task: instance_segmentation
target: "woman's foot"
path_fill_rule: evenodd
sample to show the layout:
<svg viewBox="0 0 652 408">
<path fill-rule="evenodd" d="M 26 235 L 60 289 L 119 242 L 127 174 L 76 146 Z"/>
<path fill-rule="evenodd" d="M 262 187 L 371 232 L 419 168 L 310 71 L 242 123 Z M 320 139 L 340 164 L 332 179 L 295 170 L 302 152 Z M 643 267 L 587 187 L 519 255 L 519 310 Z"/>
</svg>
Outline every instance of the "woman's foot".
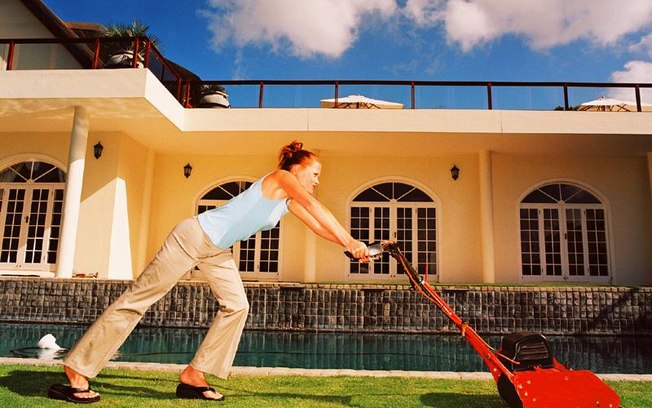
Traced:
<svg viewBox="0 0 652 408">
<path fill-rule="evenodd" d="M 64 371 L 69 381 L 70 387 L 76 389 L 89 390 L 85 392 L 76 392 L 73 394 L 75 398 L 82 399 L 95 399 L 100 395 L 94 391 L 89 389 L 89 381 L 86 377 L 67 366 L 64 366 Z"/>
<path fill-rule="evenodd" d="M 189 365 L 184 370 L 180 375 L 179 379 L 181 383 L 195 387 L 210 387 L 207 382 L 204 376 L 204 373 L 200 371 L 195 369 Z M 221 400 L 225 397 L 221 394 L 211 390 L 207 390 L 202 392 L 202 393 L 206 399 L 217 400 Z"/>
</svg>

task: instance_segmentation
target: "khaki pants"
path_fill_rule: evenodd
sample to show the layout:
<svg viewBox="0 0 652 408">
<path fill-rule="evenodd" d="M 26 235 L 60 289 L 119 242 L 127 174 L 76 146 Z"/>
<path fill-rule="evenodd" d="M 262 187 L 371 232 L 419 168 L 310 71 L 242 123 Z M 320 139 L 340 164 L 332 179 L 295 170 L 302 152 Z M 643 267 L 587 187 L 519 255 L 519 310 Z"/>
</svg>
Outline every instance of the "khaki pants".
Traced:
<svg viewBox="0 0 652 408">
<path fill-rule="evenodd" d="M 224 250 L 215 246 L 201 228 L 196 218 L 190 218 L 178 224 L 169 235 L 157 255 L 128 290 L 100 316 L 70 350 L 63 362 L 67 366 L 89 378 L 95 377 L 117 351 L 150 306 L 163 296 L 190 270 L 197 266 L 209 284 L 212 292 L 220 304 L 220 310 L 190 364 L 195 369 L 224 378 L 229 374 L 248 314 L 249 306 L 241 279 L 230 250 Z"/>
</svg>

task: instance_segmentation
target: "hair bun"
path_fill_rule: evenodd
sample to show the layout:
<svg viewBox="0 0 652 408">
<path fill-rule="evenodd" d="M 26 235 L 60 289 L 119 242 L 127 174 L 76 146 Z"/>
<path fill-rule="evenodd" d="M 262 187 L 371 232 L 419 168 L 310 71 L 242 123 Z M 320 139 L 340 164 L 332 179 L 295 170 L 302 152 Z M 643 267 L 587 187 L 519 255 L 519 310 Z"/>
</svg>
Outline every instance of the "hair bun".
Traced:
<svg viewBox="0 0 652 408">
<path fill-rule="evenodd" d="M 295 140 L 289 144 L 282 147 L 279 157 L 279 169 L 289 170 L 291 166 L 296 164 L 300 164 L 308 160 L 316 157 L 313 153 L 309 151 L 303 150 L 303 143 Z"/>
<path fill-rule="evenodd" d="M 303 143 L 298 141 L 294 141 L 289 144 L 283 147 L 281 152 L 281 156 L 287 159 L 289 159 L 293 157 L 295 153 L 302 151 Z"/>
<path fill-rule="evenodd" d="M 301 151 L 303 147 L 303 143 L 295 140 L 291 144 L 287 146 L 290 151 L 294 153 L 295 152 Z"/>
</svg>

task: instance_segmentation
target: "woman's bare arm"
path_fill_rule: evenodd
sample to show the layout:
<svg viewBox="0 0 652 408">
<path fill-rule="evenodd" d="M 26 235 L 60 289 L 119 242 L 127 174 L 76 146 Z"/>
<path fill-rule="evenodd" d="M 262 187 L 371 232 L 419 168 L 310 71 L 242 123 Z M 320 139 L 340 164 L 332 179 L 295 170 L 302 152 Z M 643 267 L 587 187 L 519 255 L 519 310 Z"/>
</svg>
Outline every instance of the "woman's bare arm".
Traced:
<svg viewBox="0 0 652 408">
<path fill-rule="evenodd" d="M 291 201 L 290 210 L 319 235 L 326 239 L 339 244 L 354 255 L 357 258 L 366 258 L 368 254 L 368 249 L 363 243 L 354 239 L 349 233 L 337 220 L 328 209 L 327 209 L 304 188 L 299 183 L 293 174 L 284 170 L 278 170 L 268 176 L 266 181 L 273 183 L 275 187 L 283 191 Z M 303 210 L 299 208 L 298 206 L 303 207 Z"/>
<path fill-rule="evenodd" d="M 293 200 L 290 204 L 289 207 L 290 212 L 292 213 L 300 219 L 314 232 L 321 237 L 337 244 L 340 244 L 335 236 L 321 225 L 305 208 Z"/>
</svg>

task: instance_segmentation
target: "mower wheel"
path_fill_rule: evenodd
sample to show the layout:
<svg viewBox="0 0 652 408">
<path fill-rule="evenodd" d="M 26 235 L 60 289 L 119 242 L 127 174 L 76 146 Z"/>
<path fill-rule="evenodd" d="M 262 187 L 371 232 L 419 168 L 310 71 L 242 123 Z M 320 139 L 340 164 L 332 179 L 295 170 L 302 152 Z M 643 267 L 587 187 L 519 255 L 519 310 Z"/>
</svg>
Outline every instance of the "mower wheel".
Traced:
<svg viewBox="0 0 652 408">
<path fill-rule="evenodd" d="M 507 376 L 503 374 L 501 374 L 497 382 L 497 386 L 499 394 L 503 400 L 505 400 L 511 408 L 523 408 L 523 405 L 513 383 L 509 380 Z"/>
</svg>

